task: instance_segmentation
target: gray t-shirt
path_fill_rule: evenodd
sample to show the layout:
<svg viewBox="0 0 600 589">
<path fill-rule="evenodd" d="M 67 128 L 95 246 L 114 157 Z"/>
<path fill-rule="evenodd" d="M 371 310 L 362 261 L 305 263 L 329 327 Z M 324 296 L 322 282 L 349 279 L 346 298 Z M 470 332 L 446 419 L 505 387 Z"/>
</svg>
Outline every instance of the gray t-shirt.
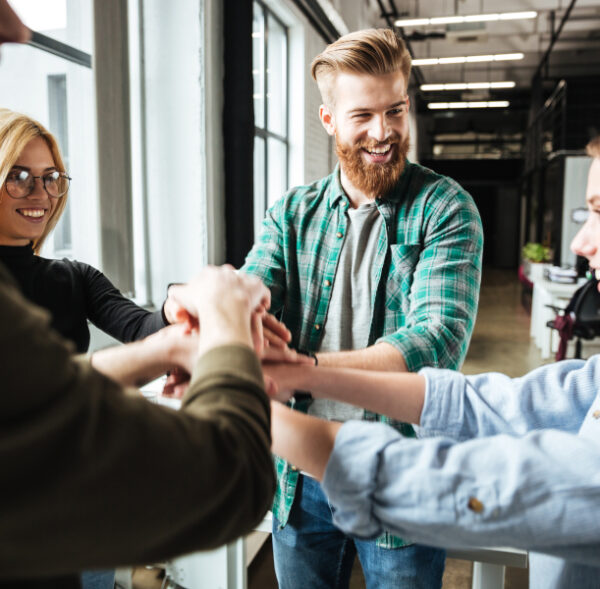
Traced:
<svg viewBox="0 0 600 589">
<path fill-rule="evenodd" d="M 383 221 L 375 203 L 371 202 L 355 209 L 349 208 L 346 212 L 348 219 L 345 237 L 333 282 L 330 303 L 324 329 L 324 334 L 319 351 L 324 352 L 362 349 L 367 347 L 372 313 L 372 298 L 374 286 L 371 281 L 371 274 Z M 342 402 L 316 398 L 310 405 L 308 413 L 319 417 L 342 422 L 352 419 L 362 419 L 364 409 Z"/>
</svg>

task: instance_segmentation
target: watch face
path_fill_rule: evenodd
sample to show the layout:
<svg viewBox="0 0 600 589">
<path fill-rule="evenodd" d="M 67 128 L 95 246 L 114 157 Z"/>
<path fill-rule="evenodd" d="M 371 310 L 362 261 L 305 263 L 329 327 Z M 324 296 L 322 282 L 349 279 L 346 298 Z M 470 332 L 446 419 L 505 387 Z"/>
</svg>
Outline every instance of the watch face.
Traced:
<svg viewBox="0 0 600 589">
<path fill-rule="evenodd" d="M 582 224 L 586 222 L 588 218 L 589 214 L 589 210 L 586 208 L 576 208 L 571 211 L 571 220 L 578 224 Z"/>
</svg>

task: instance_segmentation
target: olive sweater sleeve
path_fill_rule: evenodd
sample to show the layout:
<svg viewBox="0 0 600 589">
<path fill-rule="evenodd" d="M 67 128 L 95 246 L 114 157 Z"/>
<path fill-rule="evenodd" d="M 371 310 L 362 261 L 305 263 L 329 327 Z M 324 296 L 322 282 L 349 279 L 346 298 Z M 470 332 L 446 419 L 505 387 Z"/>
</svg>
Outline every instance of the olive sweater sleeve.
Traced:
<svg viewBox="0 0 600 589">
<path fill-rule="evenodd" d="M 0 469 L 4 483 L 0 488 L 0 578 L 10 578 L 57 575 L 88 568 L 152 562 L 185 552 L 215 547 L 249 531 L 259 522 L 270 505 L 274 489 L 274 475 L 270 452 L 270 413 L 258 361 L 249 348 L 228 345 L 211 351 L 199 359 L 181 411 L 173 411 L 124 394 L 120 386 L 96 372 L 85 360 L 73 360 L 70 347 L 50 328 L 48 314 L 23 300 L 0 267 L 0 339 L 3 382 L 0 398 Z"/>
</svg>

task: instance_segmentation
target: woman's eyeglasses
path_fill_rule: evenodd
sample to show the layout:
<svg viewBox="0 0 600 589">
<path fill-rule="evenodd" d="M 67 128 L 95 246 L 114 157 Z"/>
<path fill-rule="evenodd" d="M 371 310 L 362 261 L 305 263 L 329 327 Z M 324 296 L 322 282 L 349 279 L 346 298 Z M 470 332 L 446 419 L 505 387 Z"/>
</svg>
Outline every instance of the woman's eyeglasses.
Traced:
<svg viewBox="0 0 600 589">
<path fill-rule="evenodd" d="M 71 179 L 67 174 L 56 171 L 49 172 L 40 176 L 36 176 L 25 170 L 14 169 L 10 171 L 5 182 L 5 188 L 10 197 L 17 199 L 24 198 L 30 195 L 34 191 L 36 179 L 40 179 L 47 194 L 52 197 L 58 198 L 64 196 L 68 191 Z"/>
</svg>

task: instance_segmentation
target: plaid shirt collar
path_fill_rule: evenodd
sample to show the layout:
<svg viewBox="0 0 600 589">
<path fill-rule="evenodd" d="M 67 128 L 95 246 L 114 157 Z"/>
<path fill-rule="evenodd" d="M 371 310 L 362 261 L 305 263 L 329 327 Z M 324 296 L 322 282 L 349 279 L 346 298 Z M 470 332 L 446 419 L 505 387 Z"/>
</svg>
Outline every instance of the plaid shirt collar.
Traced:
<svg viewBox="0 0 600 589">
<path fill-rule="evenodd" d="M 328 179 L 329 181 L 326 190 L 326 196 L 328 203 L 330 209 L 334 208 L 340 201 L 349 205 L 349 200 L 341 184 L 339 161 Z M 406 160 L 406 164 L 399 181 L 389 193 L 384 197 L 376 200 L 377 205 L 385 203 L 396 203 L 401 201 L 404 197 L 412 175 L 413 165 L 409 160 Z"/>
</svg>

